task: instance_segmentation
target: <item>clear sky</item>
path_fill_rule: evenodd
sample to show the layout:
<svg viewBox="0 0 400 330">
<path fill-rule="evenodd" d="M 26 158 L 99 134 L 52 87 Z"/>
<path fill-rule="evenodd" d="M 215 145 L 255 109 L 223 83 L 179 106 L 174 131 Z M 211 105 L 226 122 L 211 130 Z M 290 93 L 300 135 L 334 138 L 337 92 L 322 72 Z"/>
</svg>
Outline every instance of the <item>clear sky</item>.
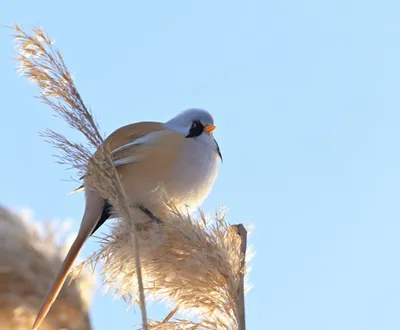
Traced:
<svg viewBox="0 0 400 330">
<path fill-rule="evenodd" d="M 215 134 L 224 155 L 224 161 L 214 189 L 203 207 L 205 211 L 213 211 L 223 204 L 230 208 L 229 219 L 231 223 L 251 223 L 256 227 L 250 240 L 257 252 L 252 264 L 250 280 L 254 287 L 247 297 L 248 329 L 299 330 L 353 330 L 400 329 L 400 268 L 399 264 L 400 200 L 400 97 L 400 1 L 390 0 L 217 1 L 67 1 L 6 1 L 1 5 L 0 23 L 8 25 L 16 22 L 26 27 L 40 25 L 54 38 L 75 78 L 82 96 L 95 113 L 102 130 L 108 134 L 123 124 L 144 120 L 164 121 L 187 107 L 206 107 L 214 116 L 218 127 Z M 73 218 L 78 226 L 84 205 L 83 195 L 66 196 L 75 184 L 64 180 L 74 173 L 55 163 L 54 150 L 38 136 L 38 132 L 48 127 L 64 132 L 73 139 L 81 138 L 72 132 L 43 105 L 33 98 L 38 90 L 14 72 L 13 47 L 7 30 L 0 32 L 0 100 L 1 182 L 0 203 L 15 209 L 26 207 L 33 208 L 36 219 Z M 139 312 L 126 311 L 124 303 L 98 292 L 91 311 L 95 330 L 130 329 L 141 320 Z M 148 311 L 152 317 L 161 318 L 167 311 L 155 306 Z M 96 246 L 91 240 L 84 251 L 87 256 Z"/>
</svg>

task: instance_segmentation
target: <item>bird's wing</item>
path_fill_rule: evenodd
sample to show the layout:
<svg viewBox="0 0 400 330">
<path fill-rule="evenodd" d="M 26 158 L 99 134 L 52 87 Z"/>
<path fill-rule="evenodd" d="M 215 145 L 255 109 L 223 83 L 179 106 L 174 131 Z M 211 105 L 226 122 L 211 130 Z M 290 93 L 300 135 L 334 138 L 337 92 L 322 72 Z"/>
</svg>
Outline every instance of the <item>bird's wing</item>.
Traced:
<svg viewBox="0 0 400 330">
<path fill-rule="evenodd" d="M 127 125 L 120 128 L 113 132 L 104 142 L 105 146 L 109 148 L 113 161 L 114 166 L 116 167 L 136 162 L 146 157 L 149 152 L 151 152 L 151 148 L 144 149 L 139 147 L 144 145 L 148 146 L 155 142 L 166 132 L 166 128 L 162 123 L 156 122 L 142 122 Z M 72 194 L 83 191 L 85 188 L 83 184 L 69 193 Z M 80 178 L 84 179 L 87 174 Z"/>
<path fill-rule="evenodd" d="M 105 202 L 106 201 L 92 189 L 86 190 L 86 203 L 84 215 L 82 221 L 77 237 L 72 245 L 43 302 L 40 310 L 33 326 L 33 330 L 37 329 L 47 314 L 58 295 L 67 277 L 69 272 L 83 245 L 96 226 L 101 216 Z M 145 156 L 147 151 L 152 148 L 139 148 L 139 146 L 150 145 L 162 135 L 160 131 L 168 132 L 161 123 L 149 122 L 144 122 L 125 126 L 117 130 L 108 137 L 105 141 L 112 154 L 114 162 L 119 162 L 119 166 L 126 164 L 132 161 L 133 157 L 140 159 Z"/>
<path fill-rule="evenodd" d="M 165 126 L 161 123 L 157 122 L 141 122 L 127 125 L 120 128 L 113 132 L 105 141 L 105 143 L 109 148 L 112 151 L 117 149 L 132 142 L 144 137 L 154 132 L 166 130 Z M 142 142 L 146 142 L 143 139 Z"/>
</svg>

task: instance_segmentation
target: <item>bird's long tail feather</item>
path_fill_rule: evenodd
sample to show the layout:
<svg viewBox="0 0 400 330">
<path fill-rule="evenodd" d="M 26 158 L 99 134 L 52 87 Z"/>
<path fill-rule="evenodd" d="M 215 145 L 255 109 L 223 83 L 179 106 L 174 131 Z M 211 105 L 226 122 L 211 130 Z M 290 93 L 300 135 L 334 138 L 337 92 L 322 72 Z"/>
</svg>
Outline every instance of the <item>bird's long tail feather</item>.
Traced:
<svg viewBox="0 0 400 330">
<path fill-rule="evenodd" d="M 85 213 L 78 234 L 52 284 L 49 289 L 40 309 L 32 328 L 34 330 L 38 329 L 38 328 L 46 316 L 58 295 L 83 245 L 92 232 L 97 223 L 97 222 L 101 215 L 104 204 L 104 200 L 92 191 L 87 196 Z"/>
</svg>

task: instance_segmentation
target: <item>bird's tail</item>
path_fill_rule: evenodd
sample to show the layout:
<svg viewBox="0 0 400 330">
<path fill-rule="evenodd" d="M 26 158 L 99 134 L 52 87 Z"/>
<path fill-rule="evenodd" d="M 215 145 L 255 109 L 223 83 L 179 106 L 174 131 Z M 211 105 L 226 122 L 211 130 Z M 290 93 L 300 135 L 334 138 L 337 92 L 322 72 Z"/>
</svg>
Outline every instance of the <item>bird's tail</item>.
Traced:
<svg viewBox="0 0 400 330">
<path fill-rule="evenodd" d="M 87 194 L 86 207 L 79 232 L 68 253 L 63 263 L 47 293 L 32 328 L 34 330 L 38 328 L 46 316 L 58 295 L 83 245 L 95 227 L 99 218 L 100 218 L 104 204 L 104 200 L 94 192 L 90 190 L 90 194 Z"/>
</svg>

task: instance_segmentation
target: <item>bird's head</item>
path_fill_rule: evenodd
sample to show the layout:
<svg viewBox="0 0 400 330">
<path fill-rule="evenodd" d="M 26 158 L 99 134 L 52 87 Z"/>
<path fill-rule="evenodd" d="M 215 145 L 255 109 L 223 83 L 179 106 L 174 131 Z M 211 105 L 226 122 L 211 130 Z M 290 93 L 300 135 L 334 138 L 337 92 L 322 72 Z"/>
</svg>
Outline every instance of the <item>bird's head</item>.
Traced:
<svg viewBox="0 0 400 330">
<path fill-rule="evenodd" d="M 201 109 L 189 109 L 179 114 L 170 120 L 165 124 L 168 128 L 174 131 L 183 135 L 188 138 L 195 138 L 203 135 L 207 136 L 211 136 L 216 127 L 214 124 L 214 120 L 212 116 L 208 111 Z"/>
</svg>

